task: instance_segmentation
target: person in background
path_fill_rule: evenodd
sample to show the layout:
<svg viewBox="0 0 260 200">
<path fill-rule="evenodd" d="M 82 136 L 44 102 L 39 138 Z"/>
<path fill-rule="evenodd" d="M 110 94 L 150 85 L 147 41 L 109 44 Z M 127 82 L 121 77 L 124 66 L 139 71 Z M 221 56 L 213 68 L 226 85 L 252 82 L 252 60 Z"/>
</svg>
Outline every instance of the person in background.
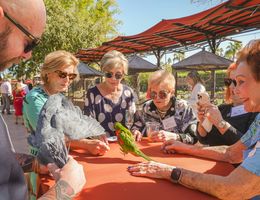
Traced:
<svg viewBox="0 0 260 200">
<path fill-rule="evenodd" d="M 205 92 L 206 90 L 202 80 L 198 72 L 196 71 L 192 71 L 187 74 L 186 80 L 189 86 L 191 86 L 191 92 L 190 96 L 188 100 L 188 104 L 192 107 L 193 111 L 197 117 L 197 107 L 198 97 L 198 93 Z"/>
<path fill-rule="evenodd" d="M 26 94 L 20 82 L 17 82 L 15 86 L 15 88 L 12 93 L 13 95 L 13 104 L 15 111 L 15 124 L 19 124 L 18 123 L 20 117 L 23 125 L 23 121 L 22 117 L 23 113 L 22 114 L 23 104 L 23 98 L 24 98 Z"/>
<path fill-rule="evenodd" d="M 30 81 L 30 83 L 28 83 L 28 89 L 29 91 L 33 89 L 33 85 Z"/>
<path fill-rule="evenodd" d="M 155 142 L 160 142 L 172 139 L 186 143 L 190 144 L 194 144 L 197 140 L 196 135 L 196 127 L 197 121 L 195 116 L 192 111 L 191 107 L 186 104 L 181 100 L 177 100 L 174 95 L 175 89 L 175 80 L 174 76 L 170 73 L 164 70 L 160 70 L 151 74 L 148 81 L 148 86 L 149 90 L 148 92 L 150 100 L 144 103 L 141 115 L 136 114 L 134 124 L 131 129 L 134 135 L 140 137 L 147 132 L 146 129 L 147 129 L 146 124 L 149 122 L 154 122 L 159 124 L 159 131 L 154 131 L 151 136 L 148 137 Z"/>
<path fill-rule="evenodd" d="M 25 81 L 21 78 L 19 78 L 18 81 L 21 85 L 23 89 L 25 92 L 26 95 L 29 91 L 28 85 L 23 82 Z"/>
<path fill-rule="evenodd" d="M 219 106 L 216 106 L 212 104 L 206 107 L 198 106 L 198 117 L 199 121 L 197 131 L 197 136 L 200 143 L 206 145 L 212 146 L 223 145 L 231 145 L 237 142 L 246 132 L 258 113 L 249 113 L 244 110 L 243 101 L 239 97 L 234 91 L 236 82 L 234 82 L 237 65 L 233 62 L 227 70 L 227 74 L 228 78 L 225 78 L 224 81 L 226 87 L 225 96 L 225 101 L 226 103 Z M 207 132 L 203 126 L 203 121 L 207 118 L 213 125 L 211 131 Z"/>
<path fill-rule="evenodd" d="M 189 145 L 174 141 L 168 141 L 163 144 L 162 149 L 167 152 L 174 153 L 174 152 L 181 153 L 197 155 L 202 157 L 207 150 L 207 156 L 211 155 L 211 159 L 233 163 L 241 163 L 238 167 L 233 170 L 229 175 L 225 176 L 206 174 L 195 172 L 181 168 L 160 163 L 155 162 L 141 163 L 134 166 L 130 166 L 128 169 L 131 174 L 135 176 L 140 176 L 165 179 L 184 186 L 207 193 L 220 199 L 260 199 L 260 139 L 260 114 L 258 114 L 246 133 L 242 137 L 238 142 L 230 146 L 225 146 L 209 147 L 202 152 L 199 147 L 191 149 L 186 147 L 194 145 Z M 236 86 L 235 91 L 242 100 L 246 111 L 249 112 L 260 112 L 260 93 L 255 91 L 257 87 L 260 88 L 260 39 L 252 41 L 248 44 L 239 52 L 237 62 L 237 69 L 235 73 Z"/>
<path fill-rule="evenodd" d="M 24 110 L 23 108 L 24 116 L 23 114 L 26 127 L 30 129 L 33 134 L 35 132 L 40 112 L 45 103 L 50 95 L 66 91 L 74 79 L 78 76 L 77 67 L 78 63 L 78 59 L 70 53 L 65 51 L 56 51 L 47 55 L 45 59 L 44 63 L 41 69 L 41 78 L 43 82 L 43 85 L 38 87 L 34 87 L 26 96 L 24 99 Z M 94 140 L 87 139 L 83 139 L 79 141 L 70 141 L 71 148 L 78 147 L 87 150 L 90 154 L 97 155 L 102 155 L 106 153 L 109 149 L 108 142 L 98 139 L 92 139 Z"/>
<path fill-rule="evenodd" d="M 0 0 L 0 70 L 3 71 L 13 64 L 17 64 L 22 60 L 26 60 L 30 58 L 32 53 L 32 49 L 38 44 L 46 23 L 46 13 L 44 4 L 42 0 Z M 10 137 L 7 130 L 1 129 L 0 134 L 1 141 L 0 146 L 0 198 L 6 200 L 24 200 L 28 199 L 27 192 L 27 187 L 23 172 L 10 148 L 10 144 L 6 144 L 11 141 L 3 140 L 3 138 Z M 60 171 L 55 172 L 59 174 L 60 178 L 56 183 L 41 199 L 58 199 L 73 198 L 83 187 L 86 181 L 82 165 L 78 164 L 72 157 L 68 162 Z"/>
<path fill-rule="evenodd" d="M 120 122 L 126 126 L 126 111 L 129 110 L 133 115 L 136 109 L 134 99 L 133 90 L 129 87 L 120 83 L 128 71 L 128 61 L 122 53 L 114 50 L 106 53 L 101 60 L 101 71 L 105 73 L 105 78 L 103 82 L 91 88 L 87 91 L 85 102 L 84 113 L 86 115 L 91 116 L 97 120 L 102 125 L 106 132 L 107 137 L 115 136 L 114 122 Z"/>
<path fill-rule="evenodd" d="M 11 114 L 10 109 L 11 100 L 12 96 L 12 92 L 11 79 L 4 79 L 4 82 L 2 83 L 0 89 L 1 87 L 2 101 L 3 101 L 2 114 L 4 114 L 6 109 L 6 111 L 7 114 Z"/>
</svg>

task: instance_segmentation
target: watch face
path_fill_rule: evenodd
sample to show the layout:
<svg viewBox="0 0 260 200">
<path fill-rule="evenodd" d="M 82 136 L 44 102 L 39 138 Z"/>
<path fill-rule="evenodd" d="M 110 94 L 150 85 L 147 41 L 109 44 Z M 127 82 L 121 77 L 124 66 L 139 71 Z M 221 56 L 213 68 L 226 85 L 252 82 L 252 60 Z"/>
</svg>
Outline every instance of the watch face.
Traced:
<svg viewBox="0 0 260 200">
<path fill-rule="evenodd" d="M 175 183 L 178 183 L 180 179 L 181 173 L 181 169 L 179 168 L 175 168 L 172 170 L 171 177 L 171 181 Z"/>
</svg>

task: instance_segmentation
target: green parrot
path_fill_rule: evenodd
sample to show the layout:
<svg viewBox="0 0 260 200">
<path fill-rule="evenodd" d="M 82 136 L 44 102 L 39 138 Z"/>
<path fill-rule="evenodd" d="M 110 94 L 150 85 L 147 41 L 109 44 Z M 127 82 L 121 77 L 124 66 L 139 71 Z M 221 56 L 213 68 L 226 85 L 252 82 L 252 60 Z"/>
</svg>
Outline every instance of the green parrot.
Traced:
<svg viewBox="0 0 260 200">
<path fill-rule="evenodd" d="M 131 132 L 125 127 L 121 124 L 121 123 L 117 122 L 115 124 L 115 132 L 118 139 L 118 142 L 121 147 L 120 151 L 121 150 L 124 154 L 130 153 L 136 156 L 138 156 L 142 157 L 146 160 L 148 161 L 152 161 L 152 159 L 145 155 L 138 147 L 135 142 L 135 140 Z"/>
</svg>

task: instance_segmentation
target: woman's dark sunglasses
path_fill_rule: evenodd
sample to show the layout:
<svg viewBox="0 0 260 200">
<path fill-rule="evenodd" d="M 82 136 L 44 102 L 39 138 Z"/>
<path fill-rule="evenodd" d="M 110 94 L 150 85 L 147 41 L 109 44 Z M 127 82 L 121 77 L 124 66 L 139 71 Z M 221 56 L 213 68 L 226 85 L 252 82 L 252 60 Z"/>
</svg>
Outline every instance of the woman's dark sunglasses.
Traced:
<svg viewBox="0 0 260 200">
<path fill-rule="evenodd" d="M 114 75 L 117 80 L 121 79 L 123 76 L 123 74 L 119 73 L 115 73 L 115 75 Z M 106 72 L 105 75 L 106 78 L 112 78 L 113 77 L 113 73 L 109 72 Z"/>
<path fill-rule="evenodd" d="M 237 84 L 236 80 L 228 78 L 224 78 L 224 82 L 225 86 L 229 87 L 233 82 L 234 86 L 238 85 Z"/>
<path fill-rule="evenodd" d="M 4 16 L 13 24 L 20 30 L 28 37 L 31 39 L 31 42 L 27 44 L 24 48 L 24 53 L 28 53 L 29 52 L 39 44 L 41 40 L 38 38 L 37 38 L 34 36 L 21 25 L 17 22 L 5 12 L 4 11 Z"/>
<path fill-rule="evenodd" d="M 150 98 L 152 99 L 156 99 L 157 98 L 157 94 L 160 99 L 164 99 L 168 97 L 166 96 L 170 93 L 168 91 L 162 90 L 161 91 L 160 90 L 158 94 L 154 91 L 153 90 L 150 94 Z"/>
<path fill-rule="evenodd" d="M 59 70 L 57 70 L 54 72 L 58 74 L 59 78 L 63 79 L 69 77 L 69 80 L 74 80 L 77 76 L 77 74 L 73 73 L 68 74 L 67 72 L 63 72 Z"/>
</svg>

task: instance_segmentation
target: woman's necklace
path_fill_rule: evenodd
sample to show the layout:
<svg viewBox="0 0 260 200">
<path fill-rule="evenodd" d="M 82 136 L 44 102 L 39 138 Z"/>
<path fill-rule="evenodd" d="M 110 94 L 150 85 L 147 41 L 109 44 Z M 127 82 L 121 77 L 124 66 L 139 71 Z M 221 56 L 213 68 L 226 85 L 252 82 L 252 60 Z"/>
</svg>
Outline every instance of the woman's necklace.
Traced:
<svg viewBox="0 0 260 200">
<path fill-rule="evenodd" d="M 157 108 L 157 111 L 161 118 L 164 118 L 169 108 L 171 107 L 172 103 L 170 102 L 166 107 L 164 110 L 159 110 L 161 109 Z"/>
<path fill-rule="evenodd" d="M 157 107 L 157 111 L 161 118 L 164 118 L 167 112 L 167 110 L 165 111 L 159 110 Z"/>
<path fill-rule="evenodd" d="M 162 114 L 166 114 L 167 112 L 168 111 L 164 111 L 157 109 L 158 113 Z"/>
</svg>

